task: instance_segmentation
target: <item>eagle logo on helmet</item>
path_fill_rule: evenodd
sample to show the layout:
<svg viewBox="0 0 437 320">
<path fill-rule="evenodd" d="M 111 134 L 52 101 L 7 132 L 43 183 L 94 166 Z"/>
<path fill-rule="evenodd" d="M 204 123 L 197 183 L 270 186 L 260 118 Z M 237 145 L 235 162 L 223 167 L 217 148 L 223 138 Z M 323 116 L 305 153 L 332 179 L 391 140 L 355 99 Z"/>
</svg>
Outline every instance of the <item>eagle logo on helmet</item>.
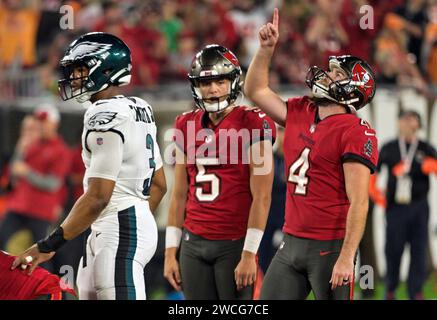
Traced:
<svg viewBox="0 0 437 320">
<path fill-rule="evenodd" d="M 87 56 L 91 56 L 98 55 L 102 54 L 106 52 L 111 48 L 112 44 L 105 44 L 94 42 L 89 41 L 85 41 L 79 43 L 71 48 L 69 53 L 65 57 L 63 60 L 73 60 L 80 59 Z"/>
</svg>

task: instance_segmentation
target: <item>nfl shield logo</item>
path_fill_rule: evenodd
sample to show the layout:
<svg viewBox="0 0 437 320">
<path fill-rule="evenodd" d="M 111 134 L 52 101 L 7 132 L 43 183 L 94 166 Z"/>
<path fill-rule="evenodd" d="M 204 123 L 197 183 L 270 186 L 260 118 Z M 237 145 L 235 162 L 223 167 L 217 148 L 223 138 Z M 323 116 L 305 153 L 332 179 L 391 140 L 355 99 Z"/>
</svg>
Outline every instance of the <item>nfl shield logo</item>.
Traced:
<svg viewBox="0 0 437 320">
<path fill-rule="evenodd" d="M 310 133 L 314 133 L 315 131 L 316 125 L 315 124 L 311 124 L 310 129 L 309 128 Z"/>
<path fill-rule="evenodd" d="M 98 139 L 97 137 L 97 143 L 98 145 L 102 145 L 103 143 L 103 138 L 99 137 Z"/>
</svg>

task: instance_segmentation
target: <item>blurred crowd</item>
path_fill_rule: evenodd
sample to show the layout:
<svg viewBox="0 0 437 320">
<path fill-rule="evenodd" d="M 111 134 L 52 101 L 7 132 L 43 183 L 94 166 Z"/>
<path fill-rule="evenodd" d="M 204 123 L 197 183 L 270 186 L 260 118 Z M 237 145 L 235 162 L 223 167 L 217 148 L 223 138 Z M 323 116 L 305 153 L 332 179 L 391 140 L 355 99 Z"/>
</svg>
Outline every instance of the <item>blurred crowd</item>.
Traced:
<svg viewBox="0 0 437 320">
<path fill-rule="evenodd" d="M 206 43 L 219 43 L 229 48 L 240 58 L 243 68 L 247 67 L 258 45 L 258 30 L 260 26 L 270 20 L 274 6 L 280 8 L 280 42 L 272 64 L 271 82 L 275 84 L 301 84 L 310 65 L 326 66 L 326 56 L 349 53 L 370 61 L 375 68 L 380 82 L 416 88 L 420 93 L 432 96 L 437 82 L 437 0 L 397 0 L 389 1 L 367 0 L 150 0 L 103 1 L 89 0 L 64 1 L 60 0 L 0 0 L 0 72 L 13 77 L 23 71 L 32 70 L 37 72 L 39 81 L 45 92 L 57 93 L 58 62 L 69 42 L 80 34 L 91 31 L 105 31 L 121 37 L 131 48 L 133 60 L 133 86 L 148 88 L 184 80 L 193 55 Z M 59 10 L 64 5 L 70 6 Z"/>
</svg>

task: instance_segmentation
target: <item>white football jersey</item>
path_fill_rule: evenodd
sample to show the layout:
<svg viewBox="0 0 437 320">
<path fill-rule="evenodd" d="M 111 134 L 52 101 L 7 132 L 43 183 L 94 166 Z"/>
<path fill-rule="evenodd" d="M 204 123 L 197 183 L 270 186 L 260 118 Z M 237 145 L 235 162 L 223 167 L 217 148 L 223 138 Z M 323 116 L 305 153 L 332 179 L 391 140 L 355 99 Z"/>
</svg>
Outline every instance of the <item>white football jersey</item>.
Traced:
<svg viewBox="0 0 437 320">
<path fill-rule="evenodd" d="M 115 179 L 115 185 L 110 202 L 100 216 L 99 220 L 111 212 L 116 213 L 132 206 L 139 201 L 148 199 L 153 175 L 155 171 L 162 167 L 162 161 L 157 140 L 157 129 L 152 108 L 148 103 L 137 97 L 127 97 L 119 95 L 109 99 L 96 101 L 87 110 L 84 117 L 84 128 L 82 136 L 82 156 L 86 169 L 84 180 L 84 190 L 87 190 L 89 176 L 97 177 L 89 172 L 91 161 L 93 155 L 87 144 L 91 132 L 105 132 L 110 131 L 119 135 L 123 143 L 121 168 L 118 175 Z M 93 134 L 97 142 L 92 143 L 103 144 L 103 139 Z M 107 154 L 107 161 L 111 161 L 111 154 Z"/>
</svg>

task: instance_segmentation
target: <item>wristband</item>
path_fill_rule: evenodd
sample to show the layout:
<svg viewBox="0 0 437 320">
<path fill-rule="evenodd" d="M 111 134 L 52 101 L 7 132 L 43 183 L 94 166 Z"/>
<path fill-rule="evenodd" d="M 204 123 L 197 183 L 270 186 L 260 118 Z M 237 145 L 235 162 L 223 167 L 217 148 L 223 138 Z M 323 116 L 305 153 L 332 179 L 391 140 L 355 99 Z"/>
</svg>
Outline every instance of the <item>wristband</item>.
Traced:
<svg viewBox="0 0 437 320">
<path fill-rule="evenodd" d="M 258 250 L 260 244 L 264 233 L 262 230 L 254 228 L 248 228 L 247 231 L 244 244 L 243 250 L 256 254 Z"/>
<path fill-rule="evenodd" d="M 176 247 L 178 248 L 180 244 L 182 235 L 182 231 L 181 228 L 176 227 L 172 226 L 167 226 L 166 229 L 165 246 L 166 250 L 168 248 Z"/>
<path fill-rule="evenodd" d="M 64 232 L 62 227 L 59 227 L 47 237 L 44 239 L 37 242 L 38 250 L 42 253 L 49 253 L 55 251 L 56 251 L 61 247 L 68 241 L 64 239 Z"/>
</svg>

